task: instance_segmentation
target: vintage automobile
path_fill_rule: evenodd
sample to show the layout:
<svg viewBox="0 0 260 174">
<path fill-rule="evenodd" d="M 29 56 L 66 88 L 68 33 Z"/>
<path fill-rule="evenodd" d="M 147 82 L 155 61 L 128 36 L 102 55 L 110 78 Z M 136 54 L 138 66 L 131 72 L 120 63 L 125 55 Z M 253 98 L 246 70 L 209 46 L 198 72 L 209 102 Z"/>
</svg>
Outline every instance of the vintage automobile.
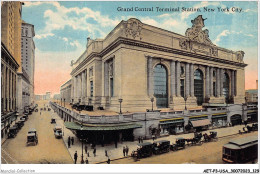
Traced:
<svg viewBox="0 0 260 174">
<path fill-rule="evenodd" d="M 19 119 L 23 118 L 25 121 L 28 120 L 28 115 L 25 114 Z"/>
<path fill-rule="evenodd" d="M 194 134 L 194 138 L 192 138 L 186 139 L 187 145 L 198 145 L 196 144 L 202 145 L 202 143 L 203 143 L 201 139 L 202 139 L 202 135 L 203 136 L 201 132 L 200 133 L 196 132 Z"/>
<path fill-rule="evenodd" d="M 51 108 L 48 108 L 48 111 L 51 111 Z"/>
<path fill-rule="evenodd" d="M 184 149 L 185 147 L 185 141 L 187 140 L 181 137 L 177 137 L 179 138 L 176 138 L 176 143 L 171 145 L 170 148 L 171 150 L 176 151 L 180 149 L 180 148 Z"/>
<path fill-rule="evenodd" d="M 16 121 L 15 126 L 17 126 L 18 129 L 21 129 L 24 125 L 24 121 L 21 120 L 17 122 Z"/>
<path fill-rule="evenodd" d="M 160 154 L 169 152 L 170 148 L 170 141 L 166 140 L 160 140 L 162 141 L 157 141 L 152 144 L 154 144 L 153 149 L 153 153 L 156 154 Z"/>
<path fill-rule="evenodd" d="M 34 128 L 30 128 L 28 132 L 28 134 L 33 133 L 34 133 L 36 137 L 38 137 L 37 132 L 38 131 Z"/>
<path fill-rule="evenodd" d="M 8 138 L 13 138 L 17 135 L 18 131 L 17 125 L 16 127 L 14 124 L 14 126 L 10 128 L 8 134 Z"/>
<path fill-rule="evenodd" d="M 35 112 L 38 112 L 38 109 L 36 107 Z"/>
<path fill-rule="evenodd" d="M 136 159 L 147 157 L 152 156 L 153 152 L 153 145 L 154 147 L 153 143 L 147 142 L 143 143 L 141 143 L 137 144 L 137 150 L 132 152 L 131 156 L 134 157 L 138 158 Z"/>
<path fill-rule="evenodd" d="M 55 138 L 62 138 L 62 130 L 61 126 L 56 125 L 54 129 L 54 132 Z"/>
<path fill-rule="evenodd" d="M 37 133 L 28 133 L 27 136 L 27 145 L 32 144 L 36 145 L 37 143 L 38 145 L 38 138 L 36 134 Z"/>
<path fill-rule="evenodd" d="M 55 118 L 51 118 L 51 124 L 56 123 L 56 122 Z"/>
</svg>

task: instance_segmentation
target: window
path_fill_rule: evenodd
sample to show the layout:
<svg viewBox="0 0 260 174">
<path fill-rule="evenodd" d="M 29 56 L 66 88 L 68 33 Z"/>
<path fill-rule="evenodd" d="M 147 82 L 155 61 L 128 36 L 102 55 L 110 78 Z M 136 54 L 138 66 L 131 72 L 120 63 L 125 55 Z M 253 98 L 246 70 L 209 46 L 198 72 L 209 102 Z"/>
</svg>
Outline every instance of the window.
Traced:
<svg viewBox="0 0 260 174">
<path fill-rule="evenodd" d="M 213 82 L 213 94 L 216 98 L 217 95 L 216 94 L 216 82 Z"/>
<path fill-rule="evenodd" d="M 113 97 L 113 93 L 114 95 L 113 90 L 113 78 L 110 78 L 110 97 Z"/>
<path fill-rule="evenodd" d="M 216 71 L 214 69 L 213 73 L 213 77 L 216 77 Z"/>
<path fill-rule="evenodd" d="M 184 75 L 184 68 L 185 67 L 181 66 L 181 75 Z"/>
<path fill-rule="evenodd" d="M 93 97 L 93 81 L 90 81 L 90 96 Z"/>
<path fill-rule="evenodd" d="M 181 85 L 180 89 L 181 91 L 180 92 L 182 97 L 184 97 L 184 79 L 179 80 L 181 81 Z"/>
</svg>

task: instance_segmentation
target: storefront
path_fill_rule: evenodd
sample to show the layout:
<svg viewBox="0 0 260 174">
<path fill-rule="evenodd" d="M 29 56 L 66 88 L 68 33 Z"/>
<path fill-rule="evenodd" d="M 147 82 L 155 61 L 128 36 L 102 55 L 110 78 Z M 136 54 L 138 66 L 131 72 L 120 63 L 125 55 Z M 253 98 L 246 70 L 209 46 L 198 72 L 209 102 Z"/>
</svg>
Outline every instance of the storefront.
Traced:
<svg viewBox="0 0 260 174">
<path fill-rule="evenodd" d="M 220 113 L 212 114 L 212 126 L 215 127 L 222 127 L 227 125 L 227 116 L 226 112 L 224 113 Z"/>
<path fill-rule="evenodd" d="M 174 134 L 183 133 L 184 129 L 184 118 L 173 118 L 171 119 L 166 119 L 160 120 L 160 124 L 159 122 L 161 129 L 161 133 L 163 133 L 163 134 L 168 132 L 170 134 Z"/>
<path fill-rule="evenodd" d="M 236 114 L 236 115 L 231 116 L 231 122 L 232 126 L 237 125 L 243 124 L 242 123 L 242 119 L 241 115 Z"/>
<path fill-rule="evenodd" d="M 78 123 L 74 122 L 65 122 L 65 127 L 76 132 L 78 138 L 82 138 L 88 141 L 88 143 L 97 144 L 101 144 L 101 145 L 113 143 L 117 144 L 117 142 L 126 141 L 133 141 L 134 139 L 133 130 L 137 128 L 141 128 L 142 126 L 143 125 L 135 124 L 114 124 L 104 125 L 84 124 L 82 125 Z"/>
<path fill-rule="evenodd" d="M 250 122 L 258 122 L 258 111 L 256 110 L 249 110 L 251 111 L 247 111 L 247 121 Z"/>
<path fill-rule="evenodd" d="M 193 128 L 190 130 L 194 129 L 192 130 L 200 131 L 208 129 L 209 125 L 211 125 L 211 123 L 209 119 L 208 120 L 208 115 L 199 115 L 197 116 L 190 116 L 189 119 L 189 124 L 190 128 Z M 189 128 L 188 125 L 187 128 Z"/>
</svg>

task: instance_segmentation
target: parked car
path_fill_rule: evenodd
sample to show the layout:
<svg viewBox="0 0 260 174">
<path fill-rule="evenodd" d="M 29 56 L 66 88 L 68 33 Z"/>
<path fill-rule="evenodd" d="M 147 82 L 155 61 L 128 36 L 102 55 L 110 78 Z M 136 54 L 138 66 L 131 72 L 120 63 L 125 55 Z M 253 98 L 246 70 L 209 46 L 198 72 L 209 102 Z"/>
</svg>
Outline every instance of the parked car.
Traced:
<svg viewBox="0 0 260 174">
<path fill-rule="evenodd" d="M 181 149 L 180 148 L 184 149 L 185 147 L 185 141 L 187 140 L 181 137 L 177 137 L 179 138 L 176 138 L 176 143 L 171 145 L 170 149 L 174 151 Z"/>
<path fill-rule="evenodd" d="M 8 138 L 13 138 L 17 135 L 18 131 L 17 125 L 16 127 L 14 124 L 14 126 L 10 128 L 8 134 Z"/>
<path fill-rule="evenodd" d="M 152 144 L 154 144 L 153 149 L 153 153 L 156 154 L 160 154 L 164 153 L 169 152 L 170 148 L 170 141 L 166 140 L 160 140 L 162 141 L 157 141 Z"/>
<path fill-rule="evenodd" d="M 147 143 L 143 143 L 137 144 L 137 150 L 132 152 L 131 156 L 139 158 L 142 158 L 152 156 L 153 152 L 153 148 L 154 144 L 149 142 L 145 142 Z"/>
</svg>

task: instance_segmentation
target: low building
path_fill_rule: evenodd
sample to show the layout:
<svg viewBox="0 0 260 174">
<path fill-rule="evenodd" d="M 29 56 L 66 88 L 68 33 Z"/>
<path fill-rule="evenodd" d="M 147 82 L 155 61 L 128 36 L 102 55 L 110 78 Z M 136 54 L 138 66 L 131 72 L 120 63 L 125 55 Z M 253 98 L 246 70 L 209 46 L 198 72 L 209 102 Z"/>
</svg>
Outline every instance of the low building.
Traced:
<svg viewBox="0 0 260 174">
<path fill-rule="evenodd" d="M 246 90 L 245 95 L 247 104 L 248 103 L 258 103 L 258 89 L 248 89 L 250 90 Z"/>
<path fill-rule="evenodd" d="M 69 80 L 62 85 L 60 89 L 60 96 L 62 100 L 62 102 L 68 102 L 68 103 L 72 102 L 71 97 L 71 79 Z"/>
</svg>

